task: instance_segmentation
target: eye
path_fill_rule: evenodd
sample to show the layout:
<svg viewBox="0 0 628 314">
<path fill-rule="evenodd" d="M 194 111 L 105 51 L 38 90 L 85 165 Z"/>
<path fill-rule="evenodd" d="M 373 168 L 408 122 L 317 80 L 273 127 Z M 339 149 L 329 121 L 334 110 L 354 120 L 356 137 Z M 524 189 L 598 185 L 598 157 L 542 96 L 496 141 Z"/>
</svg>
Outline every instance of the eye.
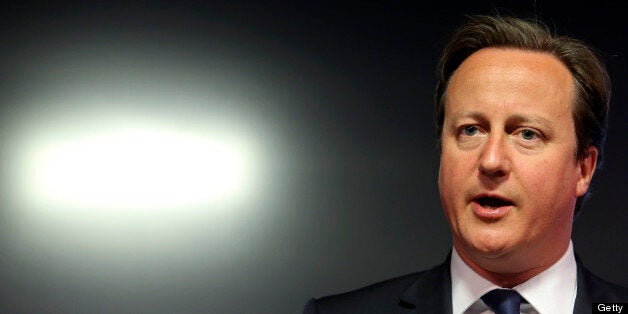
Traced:
<svg viewBox="0 0 628 314">
<path fill-rule="evenodd" d="M 477 127 L 473 126 L 466 126 L 462 128 L 462 133 L 467 136 L 471 136 L 476 135 L 479 131 Z"/>
<path fill-rule="evenodd" d="M 525 140 L 533 140 L 540 137 L 538 133 L 532 130 L 528 129 L 525 129 L 520 132 L 521 137 Z"/>
</svg>

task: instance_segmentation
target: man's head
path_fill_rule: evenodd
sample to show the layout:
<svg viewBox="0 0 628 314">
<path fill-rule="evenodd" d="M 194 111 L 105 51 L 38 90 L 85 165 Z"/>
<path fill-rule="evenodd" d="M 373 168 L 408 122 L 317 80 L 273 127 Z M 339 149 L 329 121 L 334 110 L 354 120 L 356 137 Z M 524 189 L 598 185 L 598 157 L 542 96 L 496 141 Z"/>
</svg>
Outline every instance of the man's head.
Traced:
<svg viewBox="0 0 628 314">
<path fill-rule="evenodd" d="M 477 17 L 458 32 L 445 50 L 440 67 L 440 79 L 437 91 L 437 121 L 441 150 L 439 185 L 442 204 L 452 230 L 454 243 L 462 258 L 476 270 L 502 274 L 517 274 L 524 279 L 539 272 L 556 261 L 564 252 L 569 242 L 576 204 L 586 192 L 596 167 L 606 125 L 605 119 L 608 102 L 608 79 L 603 68 L 594 56 L 584 45 L 572 40 L 554 37 L 535 24 L 512 18 Z"/>
<path fill-rule="evenodd" d="M 567 37 L 555 36 L 543 25 L 536 21 L 530 21 L 509 17 L 476 16 L 471 18 L 469 23 L 456 32 L 443 52 L 437 71 L 438 80 L 435 97 L 435 117 L 437 129 L 437 136 L 440 145 L 445 114 L 445 105 L 446 93 L 450 78 L 463 61 L 478 50 L 489 47 L 515 48 L 520 50 L 541 52 L 553 55 L 563 63 L 571 73 L 575 90 L 575 97 L 572 106 L 572 113 L 577 141 L 575 152 L 578 158 L 583 158 L 588 147 L 595 146 L 598 151 L 598 166 L 603 158 L 603 148 L 607 126 L 607 115 L 610 97 L 610 82 L 604 66 L 588 46 L 581 42 Z M 575 210 L 576 215 L 581 208 L 586 195 L 578 198 Z"/>
</svg>

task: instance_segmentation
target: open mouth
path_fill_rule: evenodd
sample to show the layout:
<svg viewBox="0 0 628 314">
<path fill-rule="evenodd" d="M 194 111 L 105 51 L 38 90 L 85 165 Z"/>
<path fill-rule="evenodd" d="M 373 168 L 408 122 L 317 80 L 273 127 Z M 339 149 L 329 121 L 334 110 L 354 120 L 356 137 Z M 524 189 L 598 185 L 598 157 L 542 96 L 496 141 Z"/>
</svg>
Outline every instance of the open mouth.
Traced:
<svg viewBox="0 0 628 314">
<path fill-rule="evenodd" d="M 509 206 L 513 205 L 513 203 L 509 201 L 494 197 L 482 197 L 475 200 L 480 205 L 485 208 L 489 208 L 493 209 L 505 206 Z"/>
</svg>

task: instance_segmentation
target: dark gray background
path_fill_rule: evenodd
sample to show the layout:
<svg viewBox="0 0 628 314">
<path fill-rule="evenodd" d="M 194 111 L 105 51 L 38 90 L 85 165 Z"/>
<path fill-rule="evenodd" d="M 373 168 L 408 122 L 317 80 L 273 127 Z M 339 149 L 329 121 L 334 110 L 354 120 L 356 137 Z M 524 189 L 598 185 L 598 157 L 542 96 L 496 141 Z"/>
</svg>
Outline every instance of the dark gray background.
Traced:
<svg viewBox="0 0 628 314">
<path fill-rule="evenodd" d="M 268 114 L 290 146 L 284 153 L 285 163 L 280 172 L 282 188 L 272 197 L 276 215 L 247 224 L 241 240 L 252 245 L 233 262 L 233 267 L 212 268 L 210 264 L 186 285 L 155 284 L 152 288 L 97 283 L 47 274 L 46 260 L 23 265 L 3 249 L 0 254 L 0 292 L 2 312 L 49 313 L 89 312 L 214 313 L 297 313 L 309 297 L 341 292 L 440 263 L 452 246 L 448 228 L 440 207 L 436 185 L 438 162 L 432 119 L 433 72 L 440 52 L 453 28 L 464 22 L 464 14 L 501 12 L 528 15 L 535 13 L 558 32 L 579 38 L 597 47 L 608 66 L 614 84 L 605 164 L 594 179 L 591 198 L 576 222 L 573 238 L 576 250 L 585 264 L 601 277 L 628 286 L 626 234 L 627 147 L 624 134 L 628 117 L 626 26 L 628 11 L 620 2 L 540 1 L 389 2 L 328 4 L 317 2 L 250 2 L 208 3 L 176 1 L 139 1 L 128 4 L 112 2 L 67 2 L 2 4 L 0 26 L 0 54 L 3 124 L 9 113 L 20 109 L 13 108 L 11 94 L 27 85 L 24 65 L 69 42 L 77 44 L 106 42 L 116 45 L 143 45 L 167 50 L 184 47 L 208 64 L 218 63 L 210 57 L 216 50 L 232 57 L 222 65 L 246 74 L 249 80 L 245 90 L 252 88 L 268 97 L 254 111 Z M 10 139 L 5 131 L 0 143 L 5 150 Z"/>
</svg>

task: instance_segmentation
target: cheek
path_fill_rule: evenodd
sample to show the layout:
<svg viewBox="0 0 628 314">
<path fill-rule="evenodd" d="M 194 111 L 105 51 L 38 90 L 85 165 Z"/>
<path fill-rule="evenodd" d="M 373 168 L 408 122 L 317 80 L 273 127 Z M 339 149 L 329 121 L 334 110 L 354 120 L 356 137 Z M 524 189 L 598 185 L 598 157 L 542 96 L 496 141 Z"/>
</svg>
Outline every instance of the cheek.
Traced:
<svg viewBox="0 0 628 314">
<path fill-rule="evenodd" d="M 460 163 L 461 158 L 445 152 L 442 153 L 440 163 L 438 184 L 441 197 L 444 206 L 449 206 L 462 192 L 463 181 L 465 177 L 469 177 L 470 175 L 463 167 L 464 163 Z"/>
<path fill-rule="evenodd" d="M 534 207 L 539 208 L 547 208 L 568 206 L 575 193 L 577 180 L 575 178 L 575 167 L 571 165 L 572 160 L 543 160 L 542 162 L 536 163 L 529 162 L 524 165 L 520 165 L 516 168 L 520 169 L 517 174 L 518 180 L 521 185 L 530 202 L 534 203 Z M 548 207 L 551 203 L 554 205 Z"/>
<path fill-rule="evenodd" d="M 473 158 L 473 154 L 466 153 L 456 149 L 443 149 L 441 154 L 440 165 L 440 172 L 441 174 L 450 178 L 470 176 L 470 171 L 473 171 L 474 168 L 472 160 Z"/>
</svg>

